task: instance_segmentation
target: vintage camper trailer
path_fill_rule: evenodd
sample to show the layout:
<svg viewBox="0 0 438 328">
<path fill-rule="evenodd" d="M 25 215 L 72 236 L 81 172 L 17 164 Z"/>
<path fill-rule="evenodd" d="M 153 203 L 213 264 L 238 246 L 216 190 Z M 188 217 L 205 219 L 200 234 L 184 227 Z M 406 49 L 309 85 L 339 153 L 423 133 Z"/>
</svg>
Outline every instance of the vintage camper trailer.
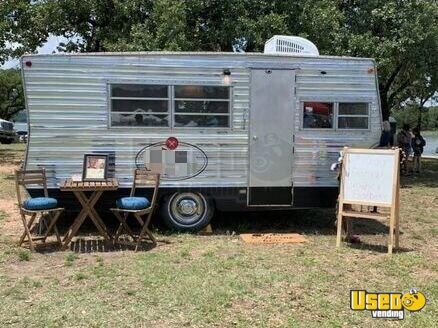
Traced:
<svg viewBox="0 0 438 328">
<path fill-rule="evenodd" d="M 84 153 L 109 154 L 111 172 L 120 182 L 119 191 L 101 198 L 112 206 L 116 197 L 129 192 L 134 167 L 143 167 L 163 173 L 160 188 L 160 211 L 167 225 L 182 230 L 198 230 L 210 221 L 215 209 L 224 210 L 329 207 L 335 204 L 338 184 L 335 173 L 330 171 L 330 165 L 337 160 L 339 150 L 345 146 L 371 147 L 378 142 L 381 129 L 381 114 L 375 61 L 371 59 L 343 57 L 320 56 L 315 48 L 297 38 L 275 37 L 268 41 L 265 53 L 202 53 L 180 52 L 100 53 L 26 55 L 21 60 L 29 125 L 28 147 L 24 164 L 26 169 L 46 168 L 51 192 L 69 208 L 74 209 L 72 196 L 57 190 L 61 181 L 82 172 Z M 39 189 L 31 189 L 30 193 L 39 194 Z"/>
</svg>

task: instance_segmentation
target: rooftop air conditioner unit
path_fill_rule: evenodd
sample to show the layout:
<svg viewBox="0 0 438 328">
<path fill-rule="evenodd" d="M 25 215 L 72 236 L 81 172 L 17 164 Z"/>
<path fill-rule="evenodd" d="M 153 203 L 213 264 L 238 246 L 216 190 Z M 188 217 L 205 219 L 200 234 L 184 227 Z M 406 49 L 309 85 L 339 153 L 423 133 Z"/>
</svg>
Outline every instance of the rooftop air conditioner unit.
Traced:
<svg viewBox="0 0 438 328">
<path fill-rule="evenodd" d="M 291 36 L 275 35 L 266 42 L 264 48 L 264 54 L 279 54 L 299 56 L 319 56 L 319 52 L 316 46 L 310 41 L 306 39 L 301 37 Z"/>
</svg>

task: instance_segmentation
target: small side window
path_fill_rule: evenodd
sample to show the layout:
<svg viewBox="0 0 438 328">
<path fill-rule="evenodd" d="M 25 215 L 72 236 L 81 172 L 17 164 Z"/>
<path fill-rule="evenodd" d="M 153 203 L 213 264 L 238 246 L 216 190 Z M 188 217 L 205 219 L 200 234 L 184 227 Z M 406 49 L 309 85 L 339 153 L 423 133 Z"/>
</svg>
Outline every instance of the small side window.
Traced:
<svg viewBox="0 0 438 328">
<path fill-rule="evenodd" d="M 111 84 L 111 126 L 128 126 L 151 127 L 169 127 L 169 87 L 166 85 L 151 85 L 129 84 Z"/>
<path fill-rule="evenodd" d="M 230 87 L 216 86 L 183 85 L 174 87 L 175 92 L 174 101 L 174 127 L 181 127 L 224 128 L 230 126 Z"/>
<path fill-rule="evenodd" d="M 334 104 L 329 102 L 303 102 L 303 128 L 308 129 L 308 128 L 323 129 L 329 129 L 333 128 L 333 114 Z"/>
<path fill-rule="evenodd" d="M 368 103 L 339 103 L 338 114 L 338 129 L 368 129 L 369 115 L 369 107 Z"/>
</svg>

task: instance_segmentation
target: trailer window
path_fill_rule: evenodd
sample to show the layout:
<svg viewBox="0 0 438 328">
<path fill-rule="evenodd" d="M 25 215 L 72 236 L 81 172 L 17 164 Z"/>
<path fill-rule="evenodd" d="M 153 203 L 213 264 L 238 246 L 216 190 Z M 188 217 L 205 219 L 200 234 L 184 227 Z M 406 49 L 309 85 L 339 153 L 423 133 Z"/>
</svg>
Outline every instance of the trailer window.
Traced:
<svg viewBox="0 0 438 328">
<path fill-rule="evenodd" d="M 183 85 L 185 86 L 174 86 L 174 127 L 200 127 L 205 128 L 212 127 L 221 128 L 230 126 L 230 87 L 215 86 Z"/>
<path fill-rule="evenodd" d="M 329 102 L 303 102 L 303 128 L 308 128 L 329 129 L 333 128 L 333 112 L 334 104 Z"/>
<path fill-rule="evenodd" d="M 166 85 L 151 85 L 129 84 L 111 84 L 111 126 L 122 126 L 169 127 L 169 87 Z"/>
<path fill-rule="evenodd" d="M 368 103 L 339 103 L 338 114 L 338 129 L 368 129 L 369 115 L 369 108 Z"/>
</svg>

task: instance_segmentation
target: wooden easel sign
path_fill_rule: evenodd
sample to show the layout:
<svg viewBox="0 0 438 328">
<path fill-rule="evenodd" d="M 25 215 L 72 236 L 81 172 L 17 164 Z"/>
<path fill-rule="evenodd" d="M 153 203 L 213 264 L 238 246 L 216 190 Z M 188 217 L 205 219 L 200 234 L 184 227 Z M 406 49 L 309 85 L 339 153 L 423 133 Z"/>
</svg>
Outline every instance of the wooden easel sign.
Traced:
<svg viewBox="0 0 438 328">
<path fill-rule="evenodd" d="M 388 253 L 392 253 L 395 238 L 395 247 L 399 248 L 399 188 L 400 184 L 399 177 L 399 149 L 357 149 L 344 147 L 342 166 L 338 213 L 337 216 L 337 247 L 341 246 L 342 225 L 344 219 L 353 218 L 365 218 L 381 220 L 385 220 L 389 219 L 389 230 Z M 375 206 L 376 207 L 389 209 L 388 214 L 376 212 L 369 212 L 353 211 L 351 205 Z"/>
</svg>

